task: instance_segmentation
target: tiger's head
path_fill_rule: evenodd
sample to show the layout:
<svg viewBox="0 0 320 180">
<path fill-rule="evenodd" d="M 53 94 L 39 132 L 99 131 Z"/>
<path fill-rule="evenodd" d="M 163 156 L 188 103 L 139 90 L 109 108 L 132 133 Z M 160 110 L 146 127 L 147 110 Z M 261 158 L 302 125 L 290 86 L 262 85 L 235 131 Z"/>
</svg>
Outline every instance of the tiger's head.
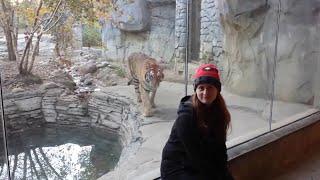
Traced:
<svg viewBox="0 0 320 180">
<path fill-rule="evenodd" d="M 145 79 L 146 85 L 147 85 L 149 90 L 153 90 L 157 88 L 162 80 L 164 79 L 163 68 L 161 67 L 157 64 L 152 63 L 151 65 L 150 63 L 145 74 Z"/>
</svg>

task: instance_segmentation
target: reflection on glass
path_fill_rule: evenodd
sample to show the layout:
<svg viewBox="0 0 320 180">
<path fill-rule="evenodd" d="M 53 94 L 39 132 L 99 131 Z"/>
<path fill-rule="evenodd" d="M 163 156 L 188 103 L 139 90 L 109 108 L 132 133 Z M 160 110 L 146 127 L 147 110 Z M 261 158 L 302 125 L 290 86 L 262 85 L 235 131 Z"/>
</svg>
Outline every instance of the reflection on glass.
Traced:
<svg viewBox="0 0 320 180">
<path fill-rule="evenodd" d="M 307 116 L 319 110 L 317 107 L 319 107 L 317 100 L 319 96 L 319 61 L 320 57 L 319 50 L 320 41 L 319 34 L 319 13 L 315 7 L 320 3 L 316 0 L 302 1 L 294 0 L 296 1 L 288 1 L 277 3 L 278 6 L 281 10 L 279 24 L 279 39 L 277 53 L 275 77 L 274 99 L 272 113 L 272 128 L 277 128 Z"/>
<path fill-rule="evenodd" d="M 65 100 L 73 103 L 79 100 L 86 104 L 91 92 L 99 89 L 103 92 L 106 86 L 114 92 L 136 99 L 134 87 L 126 85 L 128 81 L 127 57 L 134 52 L 141 52 L 157 60 L 164 69 L 164 79 L 157 91 L 155 102 L 154 117 L 159 119 L 144 122 L 148 123 L 167 122 L 174 123 L 178 102 L 185 95 L 184 78 L 186 72 L 189 79 L 188 94 L 193 93 L 192 76 L 196 67 L 205 62 L 216 63 L 221 73 L 222 92 L 232 116 L 232 128 L 228 138 L 229 147 L 269 131 L 269 123 L 271 119 L 273 129 L 298 119 L 318 110 L 320 102 L 319 11 L 316 0 L 303 1 L 295 0 L 286 1 L 224 0 L 188 1 L 191 3 L 188 8 L 185 0 L 167 1 L 148 1 L 148 6 L 135 1 L 129 2 L 120 0 L 113 2 L 112 8 L 106 8 L 106 3 L 98 9 L 111 11 L 106 18 L 100 17 L 92 24 L 87 24 L 68 15 L 69 19 L 51 32 L 42 36 L 37 58 L 31 73 L 41 79 L 49 90 L 56 91 L 53 83 L 66 90 L 58 93 L 61 106 Z M 121 149 L 118 141 L 114 139 L 108 140 L 109 135 L 94 135 L 86 130 L 80 132 L 53 128 L 44 128 L 13 135 L 9 139 L 10 168 L 14 177 L 19 178 L 96 178 L 109 171 L 118 160 Z M 5 72 L 6 92 L 16 94 L 23 92 L 26 98 L 41 86 L 37 79 L 17 79 L 18 71 L 15 61 L 10 61 L 7 55 L 6 39 L 1 33 L 0 48 L 1 71 Z M 64 107 L 57 108 L 55 99 L 35 97 L 34 101 L 40 105 L 34 109 L 46 119 L 46 123 L 58 122 L 57 114 L 64 119 Z M 6 109 L 12 119 L 17 117 L 19 110 L 29 111 L 31 107 L 30 99 L 23 101 L 13 98 L 8 101 Z M 32 24 L 21 21 L 19 26 L 27 25 L 18 36 L 17 54 L 22 54 Z M 3 146 L 0 145 L 1 179 L 6 179 L 6 171 Z M 109 116 L 101 113 L 97 121 L 112 128 L 118 127 L 108 121 Z M 17 124 L 8 120 L 11 130 L 25 130 L 25 124 Z M 170 124 L 159 130 L 160 134 L 171 128 Z M 37 4 L 30 3 L 27 9 L 35 9 Z M 188 73 L 184 67 L 184 61 L 188 59 Z M 31 115 L 30 121 L 43 117 Z M 112 120 L 121 120 L 116 116 L 110 116 Z M 104 108 L 98 102 L 95 108 Z M 276 42 L 276 34 L 280 38 Z M 161 143 L 157 149 L 162 149 Z M 190 11 L 187 17 L 186 10 Z M 27 122 L 26 118 L 20 120 Z M 279 23 L 276 19 L 280 16 Z M 87 115 L 83 108 L 83 114 Z"/>
<path fill-rule="evenodd" d="M 7 170 L 8 170 L 7 166 L 7 162 L 5 150 L 5 145 L 3 139 L 3 132 L 2 125 L 1 123 L 0 135 L 1 141 L 0 145 L 1 143 L 0 150 L 0 164 L 1 162 L 0 171 L 0 179 L 5 179 L 4 177 L 8 176 L 8 174 Z M 2 119 L 1 120 L 2 122 Z"/>
<path fill-rule="evenodd" d="M 270 130 L 272 123 L 272 128 L 277 128 L 307 116 L 319 110 L 319 65 L 319 11 L 315 8 L 318 3 L 314 0 L 306 2 L 300 1 L 255 1 L 251 0 L 230 2 L 222 0 L 218 9 L 221 13 L 220 18 L 221 27 L 223 34 L 223 54 L 217 58 L 213 58 L 220 68 L 224 86 L 223 91 L 227 103 L 232 115 L 232 131 L 229 137 L 229 144 L 236 144 Z M 218 50 L 212 54 L 219 54 Z M 211 37 L 220 37 L 216 34 Z"/>
<path fill-rule="evenodd" d="M 229 135 L 227 144 L 229 147 L 255 137 L 269 131 L 270 108 L 271 102 L 273 63 L 273 52 L 275 44 L 275 37 L 269 33 L 271 29 L 275 29 L 274 18 L 274 11 L 271 4 L 263 1 L 258 2 L 249 0 L 245 2 L 235 1 L 235 2 L 219 0 L 212 9 L 217 12 L 212 14 L 212 26 L 205 27 L 207 23 L 206 19 L 202 18 L 202 34 L 208 34 L 206 31 L 210 28 L 209 34 L 211 44 L 207 42 L 207 36 L 203 37 L 202 49 L 211 49 L 211 51 L 204 51 L 201 56 L 203 60 L 217 64 L 221 73 L 222 85 L 222 94 L 225 99 L 232 118 L 232 127 Z"/>
<path fill-rule="evenodd" d="M 10 136 L 9 148 L 10 156 L 9 154 L 11 177 L 17 179 L 96 179 L 109 171 L 114 167 L 118 160 L 120 155 L 121 149 L 120 143 L 115 135 L 107 133 L 98 133 L 92 130 L 84 129 L 74 129 L 48 127 L 29 130 L 23 133 L 15 134 Z M 1 161 L 2 166 L 1 167 L 0 179 L 6 179 L 8 174 L 4 173 L 6 169 L 3 165 L 4 161 Z"/>
</svg>

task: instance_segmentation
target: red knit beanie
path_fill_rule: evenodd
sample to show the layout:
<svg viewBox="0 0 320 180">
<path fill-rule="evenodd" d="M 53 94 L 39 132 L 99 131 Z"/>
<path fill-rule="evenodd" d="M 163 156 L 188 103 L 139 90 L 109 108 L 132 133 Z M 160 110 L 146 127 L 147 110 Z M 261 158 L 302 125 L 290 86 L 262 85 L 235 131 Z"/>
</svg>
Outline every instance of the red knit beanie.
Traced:
<svg viewBox="0 0 320 180">
<path fill-rule="evenodd" d="M 220 93 L 221 89 L 221 84 L 220 79 L 219 72 L 216 66 L 212 64 L 204 64 L 197 68 L 197 69 L 193 77 L 194 79 L 194 90 L 196 90 L 196 89 L 199 84 L 211 84 L 215 86 L 218 90 Z"/>
</svg>

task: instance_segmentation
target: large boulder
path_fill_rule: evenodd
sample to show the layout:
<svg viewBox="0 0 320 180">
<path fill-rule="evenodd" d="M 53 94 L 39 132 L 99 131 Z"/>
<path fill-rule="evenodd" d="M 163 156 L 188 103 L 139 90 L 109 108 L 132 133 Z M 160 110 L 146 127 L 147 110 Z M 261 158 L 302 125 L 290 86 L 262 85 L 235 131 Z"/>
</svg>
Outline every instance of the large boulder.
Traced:
<svg viewBox="0 0 320 180">
<path fill-rule="evenodd" d="M 133 0 L 129 1 L 117 1 L 117 6 L 116 10 L 112 14 L 112 20 L 116 26 L 118 28 L 124 31 L 135 32 L 144 31 L 148 29 L 150 22 L 150 13 L 148 9 L 146 0 Z"/>
<path fill-rule="evenodd" d="M 106 21 L 103 26 L 102 31 L 102 39 L 105 50 L 104 55 L 107 59 L 125 62 L 129 54 L 136 52 L 142 52 L 151 56 L 158 60 L 162 59 L 168 62 L 173 59 L 175 47 L 175 27 L 175 0 L 150 0 L 143 2 L 139 0 L 133 2 L 129 1 L 119 0 L 117 3 L 117 7 L 122 7 L 121 4 L 126 4 L 133 7 L 139 4 L 143 4 L 133 12 L 131 7 L 127 10 L 124 9 L 122 16 L 129 18 L 131 15 L 135 21 L 128 21 L 128 24 L 123 22 L 123 27 L 119 26 L 120 20 L 122 18 L 117 19 L 114 15 L 111 21 Z M 150 18 L 144 21 L 145 23 L 138 21 L 143 14 L 142 11 L 149 11 L 144 14 L 145 18 Z M 142 24 L 147 24 L 147 20 L 149 24 L 144 29 Z M 130 28 L 134 26 L 142 28 L 133 28 Z M 115 13 L 120 13 L 118 9 Z"/>
<path fill-rule="evenodd" d="M 318 0 L 310 0 L 306 1 L 294 0 L 282 0 L 279 6 L 279 1 L 275 0 L 268 1 L 262 0 L 219 0 L 221 13 L 221 21 L 225 35 L 224 46 L 224 55 L 225 59 L 219 63 L 222 73 L 223 80 L 226 88 L 232 92 L 240 95 L 263 98 L 270 98 L 271 93 L 274 89 L 274 99 L 279 100 L 301 103 L 312 103 L 316 92 L 315 87 L 320 78 L 316 76 L 317 68 L 320 55 L 319 52 L 320 39 L 319 32 L 319 12 L 320 4 Z M 279 32 L 277 33 L 278 26 L 277 21 L 278 15 L 280 15 L 279 24 Z M 278 33 L 278 42 L 276 45 L 276 37 Z"/>
</svg>

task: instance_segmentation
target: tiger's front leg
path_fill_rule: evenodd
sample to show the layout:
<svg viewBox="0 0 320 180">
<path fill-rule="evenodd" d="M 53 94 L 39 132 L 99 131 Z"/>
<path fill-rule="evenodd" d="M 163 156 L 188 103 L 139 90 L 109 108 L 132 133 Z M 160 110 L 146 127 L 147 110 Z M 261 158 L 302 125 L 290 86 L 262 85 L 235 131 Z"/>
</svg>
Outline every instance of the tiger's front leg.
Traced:
<svg viewBox="0 0 320 180">
<path fill-rule="evenodd" d="M 151 92 L 150 103 L 152 108 L 155 108 L 156 106 L 154 102 L 155 95 L 157 90 L 156 89 Z"/>
<path fill-rule="evenodd" d="M 135 91 L 137 98 L 137 102 L 140 103 L 142 102 L 141 97 L 141 92 L 140 94 L 141 90 L 139 90 L 139 86 L 140 86 L 139 80 L 138 82 L 135 82 L 134 87 L 135 87 Z"/>
<path fill-rule="evenodd" d="M 152 116 L 151 107 L 149 95 L 149 94 L 150 93 L 145 90 L 144 89 L 142 86 L 143 85 L 138 86 L 140 87 L 141 96 L 142 100 L 143 114 L 143 116 L 148 117 Z"/>
</svg>

